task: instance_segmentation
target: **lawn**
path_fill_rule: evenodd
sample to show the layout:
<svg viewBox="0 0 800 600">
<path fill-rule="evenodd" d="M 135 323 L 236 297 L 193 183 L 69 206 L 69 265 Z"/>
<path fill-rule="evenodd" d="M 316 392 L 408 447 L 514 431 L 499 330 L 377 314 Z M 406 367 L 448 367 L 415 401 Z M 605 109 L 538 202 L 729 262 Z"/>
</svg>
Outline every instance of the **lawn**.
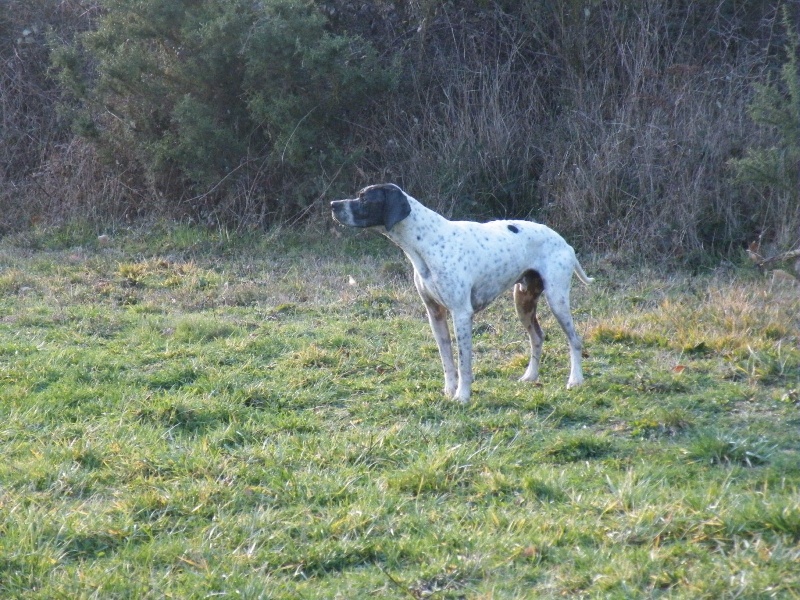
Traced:
<svg viewBox="0 0 800 600">
<path fill-rule="evenodd" d="M 475 380 L 472 402 L 465 407 L 443 398 L 439 357 L 403 255 L 377 235 L 351 232 L 228 236 L 185 227 L 119 232 L 106 245 L 81 229 L 7 236 L 0 243 L 0 597 L 7 598 L 788 598 L 800 598 L 800 287 L 729 264 L 695 275 L 616 267 L 611 260 L 582 258 L 595 284 L 573 286 L 574 315 L 588 352 L 585 386 L 567 392 L 568 355 L 565 338 L 545 307 L 543 323 L 546 334 L 540 386 L 517 382 L 527 363 L 526 337 L 506 296 L 475 318 Z"/>
</svg>

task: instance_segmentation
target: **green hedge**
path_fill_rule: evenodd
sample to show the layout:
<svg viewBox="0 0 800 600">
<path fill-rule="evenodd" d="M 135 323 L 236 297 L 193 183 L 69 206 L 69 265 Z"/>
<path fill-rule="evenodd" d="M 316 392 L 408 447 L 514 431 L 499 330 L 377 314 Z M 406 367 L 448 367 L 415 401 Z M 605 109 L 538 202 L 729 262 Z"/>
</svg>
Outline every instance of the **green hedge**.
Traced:
<svg viewBox="0 0 800 600">
<path fill-rule="evenodd" d="M 298 0 L 101 0 L 103 13 L 95 29 L 54 53 L 54 65 L 76 101 L 75 122 L 80 133 L 95 140 L 108 159 L 144 177 L 157 195 L 188 206 L 215 203 L 238 184 L 259 190 L 258 201 L 275 204 L 260 208 L 261 213 L 279 211 L 284 204 L 302 205 L 322 191 L 321 172 L 334 171 L 352 161 L 353 129 L 350 123 L 369 110 L 392 88 L 392 72 L 381 66 L 372 45 L 359 37 L 329 32 L 326 19 L 313 2 Z"/>
</svg>

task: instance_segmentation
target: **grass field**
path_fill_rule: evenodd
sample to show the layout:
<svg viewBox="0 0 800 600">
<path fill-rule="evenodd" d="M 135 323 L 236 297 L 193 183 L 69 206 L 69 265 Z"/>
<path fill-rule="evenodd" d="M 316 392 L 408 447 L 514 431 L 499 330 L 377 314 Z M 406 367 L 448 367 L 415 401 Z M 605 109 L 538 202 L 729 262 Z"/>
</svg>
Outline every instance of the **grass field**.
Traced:
<svg viewBox="0 0 800 600">
<path fill-rule="evenodd" d="M 179 227 L 169 231 L 129 232 L 100 247 L 93 235 L 67 231 L 18 235 L 0 243 L 0 598 L 771 598 L 800 598 L 800 288 L 734 266 L 697 276 L 618 270 L 603 261 L 583 260 L 595 283 L 573 286 L 574 314 L 588 351 L 585 386 L 567 392 L 568 359 L 565 339 L 547 310 L 541 386 L 516 382 L 526 366 L 526 342 L 507 296 L 477 317 L 475 327 L 476 378 L 472 403 L 465 408 L 443 398 L 440 360 L 403 256 L 376 235 L 229 237 Z"/>
</svg>

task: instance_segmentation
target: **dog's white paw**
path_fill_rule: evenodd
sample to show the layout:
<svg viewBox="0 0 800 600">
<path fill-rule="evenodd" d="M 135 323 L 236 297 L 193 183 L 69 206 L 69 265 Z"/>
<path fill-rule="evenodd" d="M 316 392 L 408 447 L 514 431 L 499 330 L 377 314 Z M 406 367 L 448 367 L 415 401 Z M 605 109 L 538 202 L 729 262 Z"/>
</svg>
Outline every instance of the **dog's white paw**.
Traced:
<svg viewBox="0 0 800 600">
<path fill-rule="evenodd" d="M 454 400 L 455 400 L 461 404 L 464 405 L 468 403 L 470 399 L 471 393 L 469 389 L 463 389 L 459 388 L 456 392 L 454 396 Z"/>
</svg>

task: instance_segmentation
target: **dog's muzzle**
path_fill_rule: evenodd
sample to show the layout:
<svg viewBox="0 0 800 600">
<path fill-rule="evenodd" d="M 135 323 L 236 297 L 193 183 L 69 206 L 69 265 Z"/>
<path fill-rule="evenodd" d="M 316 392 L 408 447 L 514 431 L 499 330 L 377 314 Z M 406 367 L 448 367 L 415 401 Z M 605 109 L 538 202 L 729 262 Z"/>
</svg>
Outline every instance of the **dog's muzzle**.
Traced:
<svg viewBox="0 0 800 600">
<path fill-rule="evenodd" d="M 350 226 L 354 226 L 353 214 L 349 204 L 351 200 L 339 200 L 331 202 L 332 218 L 341 225 Z"/>
</svg>

